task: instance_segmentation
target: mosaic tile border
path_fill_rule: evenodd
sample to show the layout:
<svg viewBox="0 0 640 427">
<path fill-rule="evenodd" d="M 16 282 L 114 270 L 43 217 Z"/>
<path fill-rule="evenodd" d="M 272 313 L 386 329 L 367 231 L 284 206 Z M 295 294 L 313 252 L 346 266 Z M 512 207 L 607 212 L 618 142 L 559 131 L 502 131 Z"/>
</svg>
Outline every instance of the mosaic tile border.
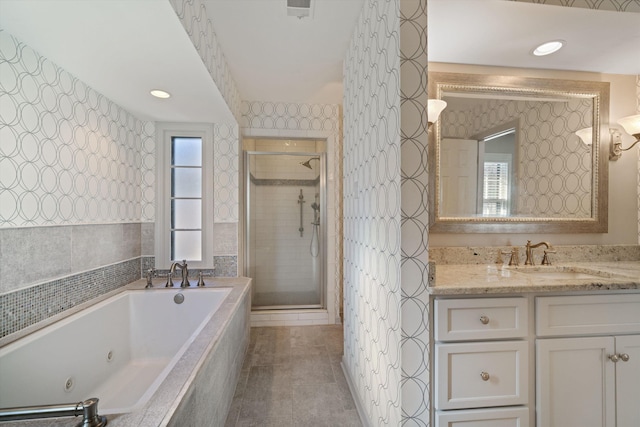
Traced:
<svg viewBox="0 0 640 427">
<path fill-rule="evenodd" d="M 128 284 L 140 278 L 140 257 L 47 282 L 31 287 L 0 295 L 0 307 L 2 307 L 2 315 L 0 325 L 0 338 L 19 331 L 106 293 Z"/>
<path fill-rule="evenodd" d="M 313 179 L 269 179 L 255 178 L 253 174 L 250 174 L 250 181 L 254 184 L 260 186 L 315 186 L 320 185 L 320 177 Z"/>
<path fill-rule="evenodd" d="M 219 256 L 214 256 L 214 269 L 189 269 L 189 278 L 192 282 L 196 278 L 199 271 L 203 272 L 205 276 L 220 277 L 238 277 L 238 257 L 234 255 L 225 256 L 221 255 Z M 151 256 L 145 256 L 140 259 L 141 272 L 141 276 L 144 277 L 145 273 L 148 269 L 154 268 L 155 262 L 155 257 Z M 158 275 L 166 274 L 168 270 L 157 270 Z"/>
</svg>

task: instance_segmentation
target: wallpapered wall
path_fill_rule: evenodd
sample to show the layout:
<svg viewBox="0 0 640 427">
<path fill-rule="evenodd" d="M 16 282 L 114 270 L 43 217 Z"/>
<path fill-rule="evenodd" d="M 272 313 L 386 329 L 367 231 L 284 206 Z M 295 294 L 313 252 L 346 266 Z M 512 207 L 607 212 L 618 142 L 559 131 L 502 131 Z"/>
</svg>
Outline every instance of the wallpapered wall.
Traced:
<svg viewBox="0 0 640 427">
<path fill-rule="evenodd" d="M 365 2 L 345 57 L 344 68 L 344 292 L 344 326 L 345 344 L 343 362 L 356 390 L 366 416 L 373 425 L 401 425 L 401 316 L 400 179 L 400 38 L 399 1 L 382 1 L 370 0 Z"/>
<path fill-rule="evenodd" d="M 154 142 L 152 136 L 145 132 L 147 125 L 76 78 L 4 31 L 0 31 L 1 86 L 3 93 L 0 105 L 0 186 L 0 227 L 55 225 L 139 221 L 141 216 L 141 146 Z"/>
<path fill-rule="evenodd" d="M 527 216 L 543 215 L 547 217 L 591 217 L 591 150 L 574 134 L 575 130 L 591 126 L 592 118 L 592 107 L 589 101 L 580 98 L 563 103 L 498 100 L 488 100 L 465 110 L 445 109 L 442 114 L 442 137 L 465 139 L 499 125 L 519 119 L 520 135 L 520 143 L 518 153 L 518 186 L 517 213 Z"/>
<path fill-rule="evenodd" d="M 208 16 L 204 0 L 169 0 L 176 13 L 213 80 L 230 110 L 238 123 L 240 119 L 240 107 L 241 101 L 239 92 L 216 35 L 211 20 Z"/>
<path fill-rule="evenodd" d="M 428 177 L 427 150 L 428 138 L 427 107 L 427 0 L 400 0 L 400 9 L 401 133 L 401 272 L 402 293 L 401 304 L 402 327 L 401 386 L 402 390 L 401 409 L 403 426 L 428 426 L 430 422 L 430 401 L 429 296 L 427 290 L 429 273 L 428 266 Z"/>
</svg>

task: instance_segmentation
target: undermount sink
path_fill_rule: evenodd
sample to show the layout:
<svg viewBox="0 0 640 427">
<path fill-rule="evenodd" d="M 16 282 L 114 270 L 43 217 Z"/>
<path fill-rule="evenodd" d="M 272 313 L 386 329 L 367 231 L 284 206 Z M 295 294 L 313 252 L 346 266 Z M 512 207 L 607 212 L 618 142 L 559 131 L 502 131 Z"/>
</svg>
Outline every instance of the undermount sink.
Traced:
<svg viewBox="0 0 640 427">
<path fill-rule="evenodd" d="M 567 268 L 561 268 L 552 270 L 542 269 L 517 269 L 517 273 L 522 273 L 540 278 L 554 280 L 584 280 L 609 277 L 607 274 L 596 272 L 590 272 L 576 271 L 575 269 Z"/>
</svg>

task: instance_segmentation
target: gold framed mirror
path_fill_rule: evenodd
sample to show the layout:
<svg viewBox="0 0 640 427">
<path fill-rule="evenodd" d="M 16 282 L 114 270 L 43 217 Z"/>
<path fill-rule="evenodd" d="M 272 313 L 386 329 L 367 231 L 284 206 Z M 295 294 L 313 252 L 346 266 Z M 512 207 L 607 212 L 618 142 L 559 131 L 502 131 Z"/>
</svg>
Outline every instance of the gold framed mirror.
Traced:
<svg viewBox="0 0 640 427">
<path fill-rule="evenodd" d="M 609 83 L 585 81 L 454 73 L 430 72 L 429 77 L 429 98 L 443 99 L 448 104 L 431 131 L 429 145 L 430 183 L 430 231 L 454 233 L 602 233 L 607 232 L 608 138 L 603 138 L 608 129 L 609 111 Z M 586 144 L 575 132 L 590 128 L 591 145 Z"/>
</svg>

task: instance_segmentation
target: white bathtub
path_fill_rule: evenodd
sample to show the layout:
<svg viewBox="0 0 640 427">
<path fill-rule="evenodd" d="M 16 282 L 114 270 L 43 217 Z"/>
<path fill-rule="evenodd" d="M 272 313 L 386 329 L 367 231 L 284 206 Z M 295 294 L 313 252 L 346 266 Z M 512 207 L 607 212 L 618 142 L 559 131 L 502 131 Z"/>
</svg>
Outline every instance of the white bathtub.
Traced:
<svg viewBox="0 0 640 427">
<path fill-rule="evenodd" d="M 230 293 L 231 288 L 192 288 L 187 290 L 177 289 L 159 289 L 126 291 L 6 346 L 0 349 L 0 408 L 75 402 L 92 397 L 100 398 L 99 410 L 102 415 L 135 411 L 146 403 L 197 335 Z M 178 305 L 173 298 L 180 293 L 184 296 L 184 302 Z"/>
</svg>

